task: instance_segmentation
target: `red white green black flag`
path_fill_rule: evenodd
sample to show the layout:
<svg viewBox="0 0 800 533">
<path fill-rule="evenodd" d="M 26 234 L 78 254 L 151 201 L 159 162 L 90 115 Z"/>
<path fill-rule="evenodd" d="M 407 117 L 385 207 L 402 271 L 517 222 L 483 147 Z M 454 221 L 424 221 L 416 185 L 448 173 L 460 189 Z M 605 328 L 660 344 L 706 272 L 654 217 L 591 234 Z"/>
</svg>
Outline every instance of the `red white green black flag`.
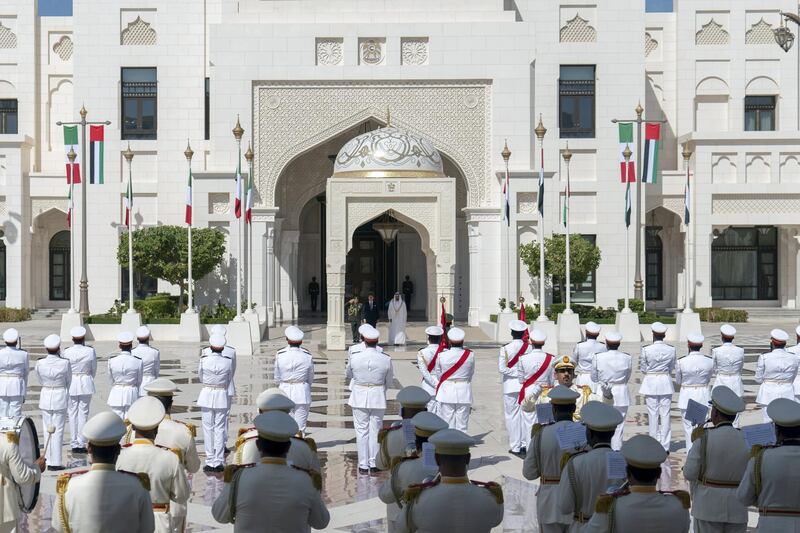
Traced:
<svg viewBox="0 0 800 533">
<path fill-rule="evenodd" d="M 234 211 L 236 219 L 242 217 L 242 187 L 241 164 L 241 146 L 239 149 L 238 160 L 235 175 L 235 200 Z"/>
<path fill-rule="evenodd" d="M 90 125 L 90 184 L 104 184 L 104 125 Z"/>
<path fill-rule="evenodd" d="M 186 225 L 192 225 L 192 213 L 193 193 L 192 195 L 193 179 L 191 170 L 190 168 L 189 173 L 188 182 L 186 190 L 185 220 Z"/>
<path fill-rule="evenodd" d="M 619 135 L 619 151 L 620 177 L 622 183 L 635 182 L 635 161 L 632 156 L 627 163 L 623 155 L 626 146 L 628 146 L 632 153 L 636 153 L 635 143 L 633 137 L 633 123 L 618 123 Z"/>
<path fill-rule="evenodd" d="M 80 166 L 81 160 L 80 153 L 80 147 L 78 141 L 78 133 L 77 126 L 64 126 L 64 141 L 67 183 L 69 184 L 73 183 L 77 184 L 81 183 Z M 68 156 L 71 148 L 76 155 L 74 163 L 70 163 Z"/>
<path fill-rule="evenodd" d="M 645 142 L 643 160 L 643 167 L 642 182 L 655 184 L 657 182 L 658 162 L 658 152 L 660 141 L 660 123 L 645 123 Z"/>
</svg>

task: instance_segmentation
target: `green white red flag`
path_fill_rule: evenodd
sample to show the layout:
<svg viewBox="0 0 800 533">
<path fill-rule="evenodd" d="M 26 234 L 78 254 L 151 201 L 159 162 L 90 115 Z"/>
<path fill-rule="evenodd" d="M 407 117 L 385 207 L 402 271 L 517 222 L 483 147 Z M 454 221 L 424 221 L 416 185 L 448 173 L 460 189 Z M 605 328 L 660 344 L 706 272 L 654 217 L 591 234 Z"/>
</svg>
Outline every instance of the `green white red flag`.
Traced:
<svg viewBox="0 0 800 533">
<path fill-rule="evenodd" d="M 253 196 L 254 192 L 253 187 L 253 172 L 251 171 L 248 176 L 246 195 L 245 220 L 248 224 L 252 222 L 252 214 Z"/>
<path fill-rule="evenodd" d="M 619 151 L 620 177 L 622 183 L 635 182 L 635 161 L 633 156 L 626 162 L 623 154 L 627 145 L 633 154 L 637 153 L 633 137 L 633 124 L 629 122 L 618 124 L 619 134 Z"/>
<path fill-rule="evenodd" d="M 74 183 L 77 184 L 81 183 L 80 166 L 81 161 L 80 152 L 80 147 L 78 141 L 78 133 L 77 126 L 64 126 L 64 141 L 66 168 L 67 183 L 70 184 Z M 70 163 L 68 156 L 71 148 L 76 155 L 74 163 Z"/>
<path fill-rule="evenodd" d="M 90 169 L 89 184 L 104 184 L 104 125 L 90 125 Z"/>
<path fill-rule="evenodd" d="M 188 182 L 186 192 L 185 218 L 185 222 L 188 226 L 192 224 L 192 214 L 193 192 L 193 179 L 191 169 L 189 171 Z"/>
<path fill-rule="evenodd" d="M 630 183 L 626 184 L 625 203 L 625 212 L 624 216 L 625 220 L 626 228 L 630 226 L 631 220 L 632 207 L 631 188 Z"/>
<path fill-rule="evenodd" d="M 71 229 L 72 215 L 74 206 L 73 193 L 73 184 L 70 184 L 69 188 L 68 197 L 68 210 L 66 220 L 68 229 Z"/>
<path fill-rule="evenodd" d="M 642 182 L 654 184 L 657 182 L 658 162 L 658 152 L 660 141 L 660 123 L 645 123 L 645 140 L 643 162 L 643 167 Z"/>
<path fill-rule="evenodd" d="M 239 150 L 237 166 L 235 174 L 235 198 L 234 211 L 236 219 L 242 217 L 242 187 L 241 164 L 241 147 L 239 147 Z"/>
<path fill-rule="evenodd" d="M 684 224 L 688 226 L 690 222 L 690 171 L 687 167 L 686 183 L 685 187 L 684 202 L 685 211 L 684 216 Z"/>
</svg>

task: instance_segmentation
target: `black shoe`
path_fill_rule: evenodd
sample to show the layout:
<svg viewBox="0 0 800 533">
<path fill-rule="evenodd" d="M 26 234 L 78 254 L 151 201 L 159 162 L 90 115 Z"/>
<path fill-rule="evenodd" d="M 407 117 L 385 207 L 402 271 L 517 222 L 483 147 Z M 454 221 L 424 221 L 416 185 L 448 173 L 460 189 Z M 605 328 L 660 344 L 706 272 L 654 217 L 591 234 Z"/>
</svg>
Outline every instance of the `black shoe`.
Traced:
<svg viewBox="0 0 800 533">
<path fill-rule="evenodd" d="M 527 451 L 526 447 L 521 447 L 519 453 L 522 457 L 526 456 L 527 452 Z"/>
<path fill-rule="evenodd" d="M 369 471 L 371 470 L 363 468 L 359 467 L 358 469 L 358 473 L 363 475 L 367 475 L 371 472 Z"/>
<path fill-rule="evenodd" d="M 85 454 L 87 453 L 87 449 L 83 447 L 75 447 L 71 450 L 73 454 Z"/>
<path fill-rule="evenodd" d="M 372 474 L 379 474 L 380 472 L 380 470 L 376 467 L 370 467 L 369 469 L 369 473 Z"/>
<path fill-rule="evenodd" d="M 227 447 L 224 450 L 224 456 L 228 456 L 231 452 L 231 449 Z"/>
<path fill-rule="evenodd" d="M 66 467 L 64 466 L 48 465 L 47 468 L 48 471 L 61 471 L 66 469 Z"/>
<path fill-rule="evenodd" d="M 217 473 L 221 473 L 224 472 L 225 468 L 224 465 L 219 465 L 215 467 L 213 467 L 213 471 Z"/>
<path fill-rule="evenodd" d="M 203 471 L 207 473 L 209 472 L 213 472 L 214 471 L 214 467 L 208 466 L 210 465 L 206 465 L 203 467 Z"/>
</svg>

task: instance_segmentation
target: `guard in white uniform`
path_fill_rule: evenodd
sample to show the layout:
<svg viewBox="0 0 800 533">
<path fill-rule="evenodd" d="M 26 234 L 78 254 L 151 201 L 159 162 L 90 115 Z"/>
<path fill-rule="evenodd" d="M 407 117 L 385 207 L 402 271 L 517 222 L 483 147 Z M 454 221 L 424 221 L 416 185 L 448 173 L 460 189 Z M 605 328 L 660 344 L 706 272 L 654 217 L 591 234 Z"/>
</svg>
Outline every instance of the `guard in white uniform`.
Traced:
<svg viewBox="0 0 800 533">
<path fill-rule="evenodd" d="M 72 377 L 69 389 L 69 397 L 68 412 L 70 427 L 70 442 L 73 454 L 87 452 L 85 439 L 83 435 L 83 428 L 89 416 L 90 405 L 92 397 L 96 392 L 94 380 L 97 372 L 97 356 L 94 348 L 85 344 L 86 328 L 77 325 L 69 331 L 74 345 L 63 351 L 63 356 L 71 362 Z"/>
<path fill-rule="evenodd" d="M 644 531 L 648 533 L 688 533 L 690 524 L 689 510 L 690 504 L 690 495 L 684 491 L 656 491 L 656 485 L 661 474 L 661 465 L 667 458 L 667 453 L 658 441 L 646 435 L 637 435 L 625 442 L 621 451 L 627 465 L 628 483 L 625 487 L 612 493 L 601 495 L 597 500 L 594 513 L 583 531 L 594 533 L 624 533 Z"/>
<path fill-rule="evenodd" d="M 582 421 L 586 428 L 588 449 L 568 455 L 567 464 L 562 468 L 556 498 L 559 512 L 574 517 L 568 532 L 573 533 L 584 531 L 594 512 L 596 499 L 611 487 L 620 486 L 625 482 L 625 478 L 610 478 L 607 469 L 607 454 L 612 453 L 611 442 L 616 428 L 623 420 L 622 415 L 611 406 L 597 401 L 591 401 L 584 406 L 582 412 Z"/>
<path fill-rule="evenodd" d="M 748 517 L 747 508 L 739 502 L 736 496 L 737 489 L 743 477 L 749 458 L 749 451 L 741 432 L 734 428 L 732 424 L 737 414 L 745 410 L 745 403 L 736 393 L 726 386 L 722 385 L 713 389 L 711 402 L 712 406 L 710 417 L 713 427 L 709 428 L 698 428 L 694 436 L 695 444 L 689 453 L 683 468 L 684 477 L 690 482 L 693 502 L 691 512 L 694 519 L 694 533 L 714 533 L 719 532 L 742 533 L 746 532 Z"/>
<path fill-rule="evenodd" d="M 303 533 L 315 529 L 325 529 L 329 524 L 330 516 L 320 494 L 321 478 L 316 472 L 309 472 L 287 463 L 286 455 L 292 438 L 299 430 L 295 421 L 288 415 L 279 411 L 271 411 L 257 416 L 254 421 L 258 434 L 258 447 L 263 457 L 258 463 L 246 465 L 230 465 L 225 469 L 224 487 L 212 506 L 212 515 L 219 523 L 234 523 L 234 532 L 248 532 L 265 531 L 268 524 L 273 531 Z"/>
<path fill-rule="evenodd" d="M 398 531 L 426 533 L 456 532 L 463 533 L 488 533 L 502 522 L 504 510 L 502 489 L 499 484 L 492 482 L 485 483 L 470 480 L 466 474 L 470 459 L 470 447 L 475 446 L 475 440 L 462 432 L 454 429 L 444 429 L 436 433 L 428 439 L 435 447 L 435 456 L 440 475 L 432 481 L 410 486 L 403 495 L 403 510 L 399 516 Z"/>
<path fill-rule="evenodd" d="M 520 384 L 520 392 L 517 400 L 519 404 L 533 400 L 534 404 L 542 392 L 552 387 L 555 382 L 555 372 L 553 366 L 554 356 L 545 352 L 543 348 L 547 338 L 546 334 L 537 328 L 530 332 L 530 342 L 533 348 L 530 352 L 522 356 L 516 366 L 518 380 Z M 533 425 L 539 422 L 536 415 L 536 410 L 522 412 L 523 426 L 522 431 L 525 444 L 526 454 L 529 450 L 530 436 Z"/>
<path fill-rule="evenodd" d="M 35 371 L 41 386 L 39 401 L 39 407 L 42 412 L 43 437 L 50 434 L 50 443 L 46 456 L 49 470 L 63 470 L 62 455 L 62 447 L 65 422 L 68 404 L 68 392 L 72 374 L 69 360 L 60 357 L 60 345 L 61 341 L 59 335 L 50 335 L 44 339 L 44 346 L 48 354 L 45 358 L 40 359 L 36 364 Z"/>
<path fill-rule="evenodd" d="M 674 390 L 672 382 L 672 377 L 676 363 L 676 351 L 674 347 L 664 342 L 667 328 L 662 322 L 654 322 L 651 326 L 653 338 L 653 343 L 642 348 L 639 360 L 639 368 L 643 375 L 639 393 L 644 395 L 648 413 L 649 435 L 659 441 L 668 452 L 671 439 L 670 408 Z"/>
<path fill-rule="evenodd" d="M 362 351 L 352 354 L 345 376 L 351 381 L 351 393 L 347 403 L 352 409 L 358 454 L 358 468 L 360 474 L 367 474 L 371 471 L 377 472 L 376 459 L 378 452 L 378 434 L 382 426 L 386 405 L 386 391 L 393 381 L 393 367 L 391 359 L 386 355 L 376 350 L 379 335 L 378 330 L 370 326 L 364 333 L 366 348 Z"/>
<path fill-rule="evenodd" d="M 784 349 L 789 336 L 785 331 L 778 329 L 773 329 L 770 334 L 772 351 L 760 355 L 757 364 L 754 380 L 760 385 L 756 399 L 756 403 L 762 407 L 763 418 L 765 422 L 771 422 L 766 407 L 775 399 L 780 398 L 795 399 L 793 384 L 797 376 L 800 358 Z"/>
<path fill-rule="evenodd" d="M 311 353 L 301 346 L 304 336 L 303 330 L 295 326 L 290 326 L 284 331 L 288 346 L 278 351 L 275 358 L 274 369 L 274 377 L 279 387 L 295 404 L 294 409 L 289 413 L 295 420 L 300 428 L 301 434 L 305 433 L 307 420 L 312 399 L 311 394 L 311 386 L 314 380 L 314 365 Z"/>
<path fill-rule="evenodd" d="M 220 335 L 212 335 L 210 339 L 210 348 L 208 353 L 204 352 L 200 359 L 198 367 L 198 375 L 202 388 L 196 404 L 201 408 L 206 459 L 203 471 L 208 472 L 222 472 L 224 468 L 224 456 L 229 412 L 231 399 L 228 392 L 233 373 L 232 364 L 232 359 L 224 354 L 225 338 Z"/>
<path fill-rule="evenodd" d="M 91 469 L 71 472 L 60 475 L 56 484 L 56 499 L 52 513 L 52 527 L 57 531 L 67 533 L 102 533 L 121 531 L 123 526 L 126 533 L 152 533 L 154 529 L 154 515 L 148 490 L 150 478 L 145 474 L 140 475 L 116 470 L 115 464 L 120 452 L 119 442 L 126 432 L 126 426 L 118 416 L 109 411 L 103 411 L 90 419 L 83 428 L 91 457 Z"/>
<path fill-rule="evenodd" d="M 800 326 L 797 326 L 795 331 L 796 333 L 796 340 L 797 344 L 789 348 L 786 348 L 786 351 L 795 354 L 800 361 Z M 793 383 L 794 393 L 797 401 L 800 402 L 800 368 L 796 377 Z"/>
<path fill-rule="evenodd" d="M 475 356 L 472 351 L 463 347 L 465 333 L 462 329 L 454 327 L 447 330 L 447 337 L 450 343 L 450 348 L 441 352 L 437 359 L 434 374 L 439 382 L 436 393 L 436 399 L 439 406 L 438 415 L 447 422 L 450 428 L 466 432 L 468 427 L 470 413 L 473 400 L 471 384 L 475 368 Z"/>
<path fill-rule="evenodd" d="M 525 424 L 518 396 L 522 386 L 518 376 L 517 366 L 522 356 L 531 352 L 532 348 L 525 334 L 528 330 L 527 324 L 521 320 L 512 320 L 509 324 L 513 341 L 500 348 L 498 367 L 501 375 L 505 421 L 509 440 L 509 453 L 523 456 L 526 452 L 527 440 L 525 436 Z"/>
<path fill-rule="evenodd" d="M 16 532 L 17 522 L 22 513 L 19 486 L 29 485 L 40 481 L 42 473 L 46 467 L 46 461 L 43 455 L 31 465 L 27 464 L 20 454 L 18 443 L 18 436 L 16 432 L 11 431 L 4 434 L 0 433 L 0 533 L 11 533 Z M 29 530 L 33 530 L 29 521 Z"/>
<path fill-rule="evenodd" d="M 366 344 L 365 340 L 364 333 L 372 331 L 370 329 L 372 326 L 370 324 L 364 323 L 359 326 L 358 331 L 361 341 L 352 345 L 348 349 L 348 356 L 349 356 L 362 351 L 366 348 Z M 379 352 L 383 352 L 383 348 L 377 344 L 374 348 Z"/>
<path fill-rule="evenodd" d="M 700 352 L 705 338 L 699 332 L 687 336 L 687 341 L 689 353 L 678 361 L 676 369 L 676 382 L 680 387 L 678 406 L 681 411 L 681 415 L 685 436 L 686 450 L 688 454 L 692 447 L 692 436 L 693 424 L 684 417 L 690 399 L 707 406 L 711 398 L 710 391 L 710 382 L 713 370 L 713 365 L 711 358 Z"/>
<path fill-rule="evenodd" d="M 797 466 L 800 462 L 800 403 L 784 398 L 775 399 L 767 408 L 768 415 L 775 425 L 776 446 L 754 447 L 743 478 L 737 490 L 737 497 L 743 505 L 757 507 L 759 514 L 757 529 L 758 533 L 795 533 L 800 531 L 800 471 Z"/>
<path fill-rule="evenodd" d="M 632 358 L 630 354 L 618 350 L 623 337 L 616 331 L 610 331 L 604 336 L 609 350 L 600 357 L 596 357 L 592 373 L 592 379 L 600 384 L 600 390 L 606 403 L 610 403 L 623 415 L 623 422 L 617 426 L 612 443 L 612 449 L 617 450 L 621 449 L 624 433 L 625 419 L 630 403 L 630 397 L 628 385 L 632 371 Z"/>
<path fill-rule="evenodd" d="M 713 388 L 721 386 L 726 386 L 739 396 L 742 397 L 744 392 L 741 374 L 744 363 L 744 349 L 732 343 L 736 334 L 736 329 L 729 324 L 725 324 L 720 327 L 720 333 L 722 344 L 711 351 L 711 357 L 713 365 L 713 373 L 715 377 Z"/>
<path fill-rule="evenodd" d="M 559 429 L 572 422 L 578 393 L 564 386 L 558 385 L 549 391 L 550 402 L 553 407 L 554 424 L 537 425 L 533 426 L 530 446 L 523 463 L 523 476 L 529 480 L 540 479 L 540 484 L 536 499 L 537 515 L 541 533 L 559 533 L 566 532 L 572 522 L 572 514 L 560 511 L 558 497 L 561 474 L 561 461 L 565 452 L 560 448 L 556 434 Z"/>
<path fill-rule="evenodd" d="M 382 428 L 378 435 L 379 451 L 376 461 L 376 467 L 380 470 L 389 470 L 397 459 L 407 456 L 409 449 L 413 449 L 412 443 L 407 442 L 403 426 L 409 424 L 412 418 L 419 413 L 425 411 L 430 402 L 430 395 L 420 387 L 414 386 L 409 386 L 401 389 L 397 395 L 397 401 L 400 405 L 400 420 Z"/>
<path fill-rule="evenodd" d="M 594 365 L 596 354 L 607 351 L 607 346 L 603 343 L 597 340 L 601 330 L 600 326 L 594 322 L 591 321 L 586 323 L 585 328 L 586 340 L 577 344 L 574 349 L 573 354 L 573 359 L 577 361 L 576 374 L 576 384 L 579 386 L 590 386 L 594 394 L 599 394 L 598 388 L 598 384 L 591 379 L 591 371 Z"/>
<path fill-rule="evenodd" d="M 26 393 L 29 368 L 29 357 L 27 352 L 18 348 L 19 334 L 15 328 L 9 328 L 4 332 L 3 337 L 6 347 L 0 350 L 0 417 L 20 417 Z"/>
<path fill-rule="evenodd" d="M 438 385 L 438 381 L 433 372 L 438 357 L 445 347 L 441 342 L 444 331 L 440 326 L 428 326 L 425 331 L 428 341 L 428 345 L 417 352 L 417 362 L 419 370 L 422 376 L 422 380 L 421 387 L 432 397 L 426 409 L 434 414 L 438 412 L 438 406 L 435 399 L 436 388 Z"/>
<path fill-rule="evenodd" d="M 237 364 L 237 357 L 236 350 L 231 346 L 226 343 L 221 353 L 232 361 L 231 379 L 227 389 L 227 393 L 229 398 L 228 407 L 225 415 L 226 420 L 229 418 L 231 409 L 236 395 L 235 379 L 235 375 Z M 211 335 L 219 335 L 226 339 L 226 328 L 219 323 L 211 328 Z M 224 429 L 224 442 L 227 442 L 228 436 L 228 425 L 226 422 Z M 208 355 L 212 350 L 210 346 L 203 351 L 203 354 Z"/>
<path fill-rule="evenodd" d="M 127 418 L 127 412 L 131 405 L 138 399 L 142 378 L 142 363 L 140 359 L 132 354 L 133 335 L 129 332 L 119 332 L 118 337 L 120 353 L 110 358 L 108 362 L 109 380 L 112 385 L 109 394 L 107 402 L 112 411 L 123 420 Z"/>
<path fill-rule="evenodd" d="M 406 489 L 413 484 L 418 484 L 434 479 L 438 473 L 438 467 L 434 464 L 426 465 L 423 459 L 423 447 L 428 441 L 429 437 L 439 431 L 447 429 L 447 423 L 435 414 L 428 412 L 419 412 L 411 420 L 415 438 L 415 447 L 408 454 L 394 459 L 390 477 L 383 484 L 380 489 L 379 496 L 382 501 L 387 504 L 387 533 L 400 533 L 398 526 L 399 517 L 401 510 L 399 504 Z"/>
<path fill-rule="evenodd" d="M 150 345 L 151 333 L 149 329 L 145 326 L 140 326 L 135 332 L 138 342 L 138 346 L 132 350 L 132 354 L 141 360 L 143 368 L 142 383 L 140 389 L 140 397 L 145 395 L 144 386 L 158 378 L 160 374 L 160 351 Z"/>
</svg>

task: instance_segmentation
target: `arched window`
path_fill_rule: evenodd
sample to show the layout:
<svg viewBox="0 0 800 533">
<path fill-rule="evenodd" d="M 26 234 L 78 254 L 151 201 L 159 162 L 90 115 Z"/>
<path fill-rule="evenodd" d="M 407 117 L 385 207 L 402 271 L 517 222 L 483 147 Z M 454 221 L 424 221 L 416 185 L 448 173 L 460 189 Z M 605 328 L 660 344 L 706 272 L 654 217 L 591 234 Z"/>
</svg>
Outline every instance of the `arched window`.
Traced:
<svg viewBox="0 0 800 533">
<path fill-rule="evenodd" d="M 663 245 L 662 240 L 658 234 L 660 227 L 648 227 L 646 230 L 646 300 L 663 300 Z"/>
<path fill-rule="evenodd" d="M 49 245 L 49 299 L 55 301 L 64 301 L 70 299 L 70 235 L 69 231 L 62 231 L 55 234 L 51 239 Z"/>
</svg>

